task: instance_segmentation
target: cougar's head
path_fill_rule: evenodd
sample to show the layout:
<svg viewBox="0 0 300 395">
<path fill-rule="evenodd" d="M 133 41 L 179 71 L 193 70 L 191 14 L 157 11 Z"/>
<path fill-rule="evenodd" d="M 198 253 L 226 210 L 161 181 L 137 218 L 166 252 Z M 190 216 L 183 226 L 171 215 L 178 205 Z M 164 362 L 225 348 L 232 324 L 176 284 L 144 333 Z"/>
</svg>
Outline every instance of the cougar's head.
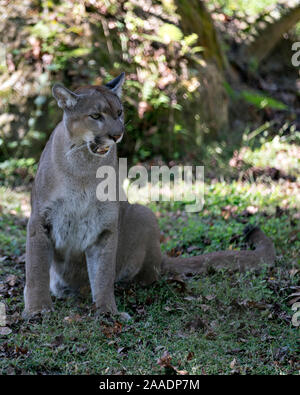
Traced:
<svg viewBox="0 0 300 395">
<path fill-rule="evenodd" d="M 124 133 L 124 122 L 123 109 L 121 101 L 122 86 L 126 75 L 123 73 L 105 85 L 101 86 L 88 86 L 80 88 L 73 92 L 66 88 L 60 84 L 55 84 L 52 89 L 53 95 L 57 101 L 58 105 L 64 110 L 64 122 L 71 140 L 71 144 L 68 153 L 86 146 L 92 155 L 103 156 L 107 154 L 112 146 L 121 141 Z"/>
</svg>

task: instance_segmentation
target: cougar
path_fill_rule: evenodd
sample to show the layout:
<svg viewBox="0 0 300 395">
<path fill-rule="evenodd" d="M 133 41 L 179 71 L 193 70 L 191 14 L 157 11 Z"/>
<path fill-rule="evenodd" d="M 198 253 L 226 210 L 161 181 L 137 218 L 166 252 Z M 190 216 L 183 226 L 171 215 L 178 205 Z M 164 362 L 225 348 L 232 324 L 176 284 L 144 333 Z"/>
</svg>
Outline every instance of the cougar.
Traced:
<svg viewBox="0 0 300 395">
<path fill-rule="evenodd" d="M 23 317 L 28 318 L 37 313 L 52 310 L 51 293 L 59 298 L 79 292 L 84 288 L 89 287 L 98 312 L 115 314 L 118 312 L 114 293 L 114 284 L 119 281 L 128 282 L 139 282 L 146 286 L 157 280 L 162 273 L 204 273 L 210 268 L 218 269 L 227 266 L 234 270 L 245 270 L 258 267 L 261 263 L 272 264 L 275 258 L 275 250 L 272 242 L 259 228 L 249 229 L 248 240 L 256 249 L 241 251 L 220 251 L 187 258 L 162 256 L 160 245 L 160 233 L 156 217 L 147 207 L 122 201 L 99 201 L 96 196 L 96 188 L 99 181 L 95 178 L 97 169 L 102 166 L 111 166 L 117 171 L 117 144 L 121 142 L 124 134 L 124 114 L 121 100 L 122 88 L 125 77 L 124 72 L 104 86 L 84 86 L 73 92 L 59 84 L 55 84 L 52 90 L 59 107 L 63 109 L 63 118 L 51 135 L 41 156 L 31 195 L 31 214 L 27 228 L 26 255 L 26 283 L 24 291 L 25 306 Z"/>
</svg>

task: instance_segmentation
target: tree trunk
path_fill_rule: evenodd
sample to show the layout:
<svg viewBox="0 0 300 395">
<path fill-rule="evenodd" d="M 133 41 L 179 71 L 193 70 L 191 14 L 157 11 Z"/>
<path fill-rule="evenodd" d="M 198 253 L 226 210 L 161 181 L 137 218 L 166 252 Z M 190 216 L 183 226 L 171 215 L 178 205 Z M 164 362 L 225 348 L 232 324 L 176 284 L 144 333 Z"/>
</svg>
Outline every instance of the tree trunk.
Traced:
<svg viewBox="0 0 300 395">
<path fill-rule="evenodd" d="M 201 144 L 203 140 L 213 140 L 225 134 L 228 128 L 228 97 L 224 87 L 226 73 L 229 69 L 226 56 L 221 46 L 210 14 L 206 8 L 204 2 L 200 0 L 174 0 L 177 7 L 177 13 L 180 18 L 180 27 L 185 35 L 189 35 L 194 33 L 198 35 L 197 45 L 203 47 L 202 55 L 205 61 L 191 65 L 191 69 L 196 69 L 198 73 L 197 79 L 200 85 L 193 95 L 194 97 L 192 101 L 182 103 L 184 109 L 185 121 L 197 141 Z"/>
<path fill-rule="evenodd" d="M 241 48 L 239 59 L 240 57 L 240 62 L 245 63 L 254 62 L 258 64 L 270 54 L 273 49 L 277 44 L 282 37 L 282 35 L 290 30 L 296 23 L 300 21 L 300 5 L 290 9 L 280 18 L 274 22 L 270 24 L 268 24 L 266 28 L 262 30 L 255 40 L 248 45 Z"/>
<path fill-rule="evenodd" d="M 218 68 L 223 71 L 229 66 L 225 55 L 222 49 L 210 14 L 206 8 L 204 2 L 200 0 L 174 0 L 177 7 L 177 12 L 180 16 L 181 19 L 180 24 L 185 35 L 196 33 L 198 36 L 198 45 L 204 47 L 203 56 L 206 60 L 215 62 Z"/>
</svg>

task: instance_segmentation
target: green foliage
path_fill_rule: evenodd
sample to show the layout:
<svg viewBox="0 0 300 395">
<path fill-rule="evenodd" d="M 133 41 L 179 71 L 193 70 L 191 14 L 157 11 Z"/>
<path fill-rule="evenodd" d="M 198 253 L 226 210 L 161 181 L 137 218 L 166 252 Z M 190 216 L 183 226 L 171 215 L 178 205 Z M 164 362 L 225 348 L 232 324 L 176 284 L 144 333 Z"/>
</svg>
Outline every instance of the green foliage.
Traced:
<svg viewBox="0 0 300 395">
<path fill-rule="evenodd" d="M 257 107 L 257 108 L 262 109 L 267 107 L 279 110 L 285 110 L 289 107 L 288 106 L 281 102 L 275 99 L 270 97 L 263 93 L 258 92 L 254 92 L 246 90 L 242 90 L 241 93 L 242 98 L 245 99 L 248 103 L 252 104 Z"/>
<path fill-rule="evenodd" d="M 164 43 L 168 44 L 173 41 L 175 42 L 179 42 L 183 39 L 183 34 L 180 29 L 176 26 L 169 24 L 163 24 L 158 30 L 158 35 Z M 187 40 L 184 41 L 188 44 Z"/>
<path fill-rule="evenodd" d="M 259 109 L 270 108 L 277 110 L 287 110 L 288 106 L 284 104 L 284 103 L 269 96 L 265 93 L 252 90 L 245 90 L 237 91 L 232 88 L 229 83 L 225 82 L 224 85 L 227 92 L 230 97 L 234 100 L 238 100 L 242 99 Z"/>
<path fill-rule="evenodd" d="M 37 167 L 36 162 L 34 158 L 26 158 L 16 159 L 12 158 L 2 162 L 0 162 L 0 182 L 2 185 L 9 186 L 25 185 L 29 183 L 33 178 L 35 174 Z"/>
<path fill-rule="evenodd" d="M 23 2 L 18 0 L 14 6 L 22 13 L 23 19 L 17 29 L 17 37 L 23 37 L 20 46 L 15 46 L 13 42 L 9 42 L 8 50 L 11 54 L 17 72 L 25 82 L 23 89 L 27 96 L 23 111 L 25 116 L 16 115 L 15 122 L 9 121 L 11 130 L 1 133 L 2 143 L 0 153 L 0 160 L 6 160 L 13 153 L 15 157 L 30 156 L 38 157 L 41 149 L 60 116 L 60 111 L 53 105 L 51 97 L 51 86 L 55 81 L 60 81 L 72 89 L 80 85 L 104 83 L 121 71 L 125 71 L 129 77 L 124 89 L 124 100 L 130 138 L 122 148 L 121 154 L 132 158 L 135 151 L 135 161 L 159 154 L 168 157 L 182 157 L 193 145 L 192 137 L 194 133 L 193 108 L 200 112 L 198 96 L 193 94 L 198 85 L 195 64 L 201 64 L 204 47 L 199 45 L 197 33 L 189 34 L 185 36 L 180 27 L 180 19 L 172 2 L 163 2 L 161 11 L 155 9 L 153 16 L 148 15 L 149 3 L 139 7 L 133 0 L 122 4 L 117 0 L 95 2 L 90 4 L 61 1 L 54 2 L 50 1 L 30 2 L 24 10 Z M 0 104 L 7 114 L 16 112 L 16 108 L 23 99 L 12 84 L 0 93 L 5 99 Z M 190 103 L 190 114 L 185 113 L 186 97 Z M 179 123 L 185 133 L 179 133 L 174 129 Z M 7 12 L 5 22 L 9 26 L 11 13 Z M 204 135 L 200 127 L 198 133 Z M 138 151 L 134 147 L 144 147 Z"/>
<path fill-rule="evenodd" d="M 95 2 L 47 1 L 30 1 L 25 4 L 18 0 L 4 12 L 3 31 L 7 30 L 17 40 L 10 40 L 0 48 L 0 162 L 10 158 L 33 157 L 37 160 L 52 130 L 61 118 L 61 113 L 51 95 L 51 86 L 58 81 L 72 89 L 82 85 L 104 83 L 124 70 L 128 76 L 124 89 L 125 116 L 128 138 L 120 147 L 120 154 L 135 162 L 159 156 L 167 161 L 202 157 L 215 150 L 215 141 L 222 151 L 222 141 L 226 140 L 229 132 L 227 122 L 227 97 L 222 87 L 223 75 L 210 64 L 221 57 L 221 50 L 216 48 L 214 25 L 209 25 L 210 18 L 201 14 L 195 18 L 190 7 L 186 11 L 193 21 L 190 33 L 182 22 L 184 11 L 180 16 L 174 0 L 157 1 L 147 0 L 142 5 L 130 0 L 125 2 L 100 0 Z M 234 100 L 243 100 L 245 112 L 250 108 L 255 125 L 248 128 L 257 130 L 260 126 L 257 113 L 262 125 L 269 109 L 286 110 L 288 106 L 264 92 L 246 89 L 236 92 L 226 84 L 227 93 Z M 271 4 L 271 0 L 246 2 L 220 1 L 213 5 L 219 5 L 226 14 L 235 15 L 236 10 L 244 11 L 248 7 L 255 16 L 265 7 Z M 14 13 L 20 14 L 20 21 L 15 24 Z M 234 137 L 243 131 L 232 130 Z M 220 125 L 224 107 L 225 121 Z M 204 25 L 205 35 L 197 27 Z M 207 59 L 207 53 L 211 53 L 211 58 Z"/>
<path fill-rule="evenodd" d="M 272 6 L 278 2 L 278 0 L 213 0 L 209 0 L 209 5 L 222 8 L 223 12 L 229 15 L 233 15 L 235 13 L 243 13 L 254 16 L 264 11 L 267 7 Z"/>
</svg>

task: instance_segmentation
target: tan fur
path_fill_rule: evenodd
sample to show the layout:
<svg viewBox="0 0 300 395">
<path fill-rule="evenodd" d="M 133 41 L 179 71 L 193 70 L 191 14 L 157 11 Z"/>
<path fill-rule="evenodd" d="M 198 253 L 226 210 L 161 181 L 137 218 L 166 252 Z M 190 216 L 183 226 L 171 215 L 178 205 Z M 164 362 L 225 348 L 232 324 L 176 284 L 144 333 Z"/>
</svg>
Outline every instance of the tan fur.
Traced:
<svg viewBox="0 0 300 395">
<path fill-rule="evenodd" d="M 116 142 L 121 140 L 124 130 L 122 107 L 120 99 L 122 85 L 124 78 L 123 74 L 105 86 L 81 88 L 74 93 L 59 85 L 54 86 L 53 93 L 59 105 L 64 111 L 64 117 L 52 134 L 42 154 L 32 193 L 32 211 L 27 230 L 26 259 L 26 286 L 24 291 L 25 303 L 24 318 L 29 317 L 35 313 L 50 310 L 52 306 L 50 291 L 59 298 L 71 293 L 76 293 L 90 284 L 93 298 L 100 313 L 117 313 L 113 284 L 117 281 L 138 281 L 145 285 L 157 280 L 161 272 L 192 273 L 203 272 L 210 268 L 230 267 L 235 270 L 244 270 L 258 266 L 262 263 L 272 264 L 275 258 L 274 244 L 258 229 L 254 229 L 248 239 L 257 248 L 253 251 L 223 251 L 190 258 L 170 258 L 162 256 L 160 248 L 160 233 L 155 216 L 148 208 L 138 205 L 131 205 L 127 202 L 100 202 L 96 197 L 96 188 L 99 182 L 95 175 L 98 167 L 107 165 L 112 166 L 117 170 Z M 107 146 L 110 150 L 104 154 L 96 154 L 93 150 Z M 104 116 L 101 122 L 91 117 L 100 113 Z"/>
</svg>

